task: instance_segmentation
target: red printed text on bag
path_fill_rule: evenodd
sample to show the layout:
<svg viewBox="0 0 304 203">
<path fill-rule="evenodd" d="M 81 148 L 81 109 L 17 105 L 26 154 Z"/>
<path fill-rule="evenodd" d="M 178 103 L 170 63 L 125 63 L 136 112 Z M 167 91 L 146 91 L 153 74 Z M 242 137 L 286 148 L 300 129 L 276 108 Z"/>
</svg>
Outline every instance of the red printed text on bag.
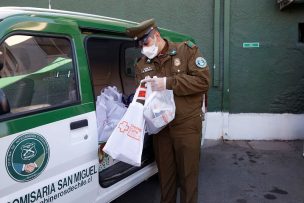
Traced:
<svg viewBox="0 0 304 203">
<path fill-rule="evenodd" d="M 142 129 L 132 124 L 131 125 L 126 121 L 121 121 L 119 124 L 118 129 L 119 127 L 120 132 L 136 140 L 140 141 L 140 140 Z"/>
</svg>

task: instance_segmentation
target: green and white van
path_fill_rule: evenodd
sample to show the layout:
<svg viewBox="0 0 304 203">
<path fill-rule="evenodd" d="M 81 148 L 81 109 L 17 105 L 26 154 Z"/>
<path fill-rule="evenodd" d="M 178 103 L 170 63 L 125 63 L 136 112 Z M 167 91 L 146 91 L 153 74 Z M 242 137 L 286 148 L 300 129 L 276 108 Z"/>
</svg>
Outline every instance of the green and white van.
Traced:
<svg viewBox="0 0 304 203">
<path fill-rule="evenodd" d="M 3 7 L 0 11 L 0 167 L 0 203 L 30 203 L 35 202 L 48 203 L 52 202 L 59 203 L 109 202 L 113 200 L 156 173 L 157 169 L 153 159 L 151 136 L 146 136 L 141 167 L 135 167 L 112 159 L 107 155 L 102 153 L 102 148 L 105 143 L 99 143 L 98 138 L 95 107 L 96 99 L 102 89 L 107 86 L 115 86 L 125 95 L 131 95 L 135 90 L 134 65 L 141 54 L 136 42 L 125 34 L 125 29 L 136 24 L 128 21 L 87 14 L 64 11 L 33 8 Z M 194 40 L 191 37 L 166 30 L 161 28 L 162 35 L 172 41 Z"/>
</svg>

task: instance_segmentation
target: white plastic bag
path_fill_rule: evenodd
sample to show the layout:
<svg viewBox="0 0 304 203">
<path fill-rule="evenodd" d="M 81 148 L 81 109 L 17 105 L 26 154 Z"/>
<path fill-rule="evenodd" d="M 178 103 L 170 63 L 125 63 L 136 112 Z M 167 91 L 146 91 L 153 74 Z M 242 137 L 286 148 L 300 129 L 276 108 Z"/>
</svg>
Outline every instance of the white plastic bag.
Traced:
<svg viewBox="0 0 304 203">
<path fill-rule="evenodd" d="M 122 94 L 118 92 L 117 87 L 113 86 L 113 87 L 111 86 L 106 87 L 103 91 L 103 93 L 112 99 L 112 100 L 120 102 L 121 100 L 122 102 Z"/>
<path fill-rule="evenodd" d="M 132 101 L 122 119 L 121 119 L 109 138 L 103 150 L 104 152 L 108 154 L 113 158 L 127 163 L 136 166 L 141 166 L 141 160 L 145 130 L 145 121 L 143 115 L 143 104 L 136 102 L 139 92 L 139 88 L 137 88 L 133 101 Z"/>
<path fill-rule="evenodd" d="M 122 100 L 122 94 L 118 92 L 117 88 L 115 87 L 108 86 L 101 92 L 100 96 L 97 97 L 96 108 L 97 126 L 98 130 L 99 140 L 101 142 L 107 141 L 109 137 L 117 125 L 120 120 L 123 116 L 127 109 L 123 103 Z"/>
<path fill-rule="evenodd" d="M 99 140 L 102 140 L 102 132 L 104 128 L 107 118 L 106 109 L 107 109 L 106 107 L 104 95 L 101 94 L 101 95 L 97 97 L 96 106 L 96 111 L 97 127 L 99 138 Z"/>
<path fill-rule="evenodd" d="M 147 87 L 148 97 L 146 100 L 144 107 L 144 117 L 146 121 L 146 129 L 149 135 L 158 133 L 160 131 L 170 122 L 175 118 L 175 111 L 176 107 L 175 105 L 173 91 L 171 90 L 155 91 L 151 91 L 150 88 L 151 88 L 149 83 L 147 83 Z"/>
</svg>

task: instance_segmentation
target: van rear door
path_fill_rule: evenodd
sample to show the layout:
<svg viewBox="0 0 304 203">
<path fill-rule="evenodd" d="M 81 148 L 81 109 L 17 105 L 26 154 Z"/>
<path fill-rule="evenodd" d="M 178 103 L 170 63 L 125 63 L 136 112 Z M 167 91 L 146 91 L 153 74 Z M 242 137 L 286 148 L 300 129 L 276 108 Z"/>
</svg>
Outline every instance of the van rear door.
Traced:
<svg viewBox="0 0 304 203">
<path fill-rule="evenodd" d="M 98 171 L 96 119 L 90 81 L 85 57 L 80 57 L 85 55 L 78 27 L 71 21 L 66 22 L 58 18 L 47 19 L 38 15 L 18 16 L 10 17 L 0 22 L 0 147 L 1 151 L 0 156 L 0 202 L 55 202 L 60 203 L 73 202 L 94 202 L 97 196 L 98 182 Z"/>
</svg>

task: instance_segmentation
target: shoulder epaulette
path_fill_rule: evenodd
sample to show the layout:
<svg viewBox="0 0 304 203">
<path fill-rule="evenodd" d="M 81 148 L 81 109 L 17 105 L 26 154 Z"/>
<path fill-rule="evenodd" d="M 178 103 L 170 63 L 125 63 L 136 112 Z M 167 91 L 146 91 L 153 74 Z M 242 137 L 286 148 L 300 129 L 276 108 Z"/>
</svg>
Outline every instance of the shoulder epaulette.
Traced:
<svg viewBox="0 0 304 203">
<path fill-rule="evenodd" d="M 196 46 L 194 43 L 189 40 L 184 43 L 188 46 L 188 47 L 193 48 Z"/>
</svg>

